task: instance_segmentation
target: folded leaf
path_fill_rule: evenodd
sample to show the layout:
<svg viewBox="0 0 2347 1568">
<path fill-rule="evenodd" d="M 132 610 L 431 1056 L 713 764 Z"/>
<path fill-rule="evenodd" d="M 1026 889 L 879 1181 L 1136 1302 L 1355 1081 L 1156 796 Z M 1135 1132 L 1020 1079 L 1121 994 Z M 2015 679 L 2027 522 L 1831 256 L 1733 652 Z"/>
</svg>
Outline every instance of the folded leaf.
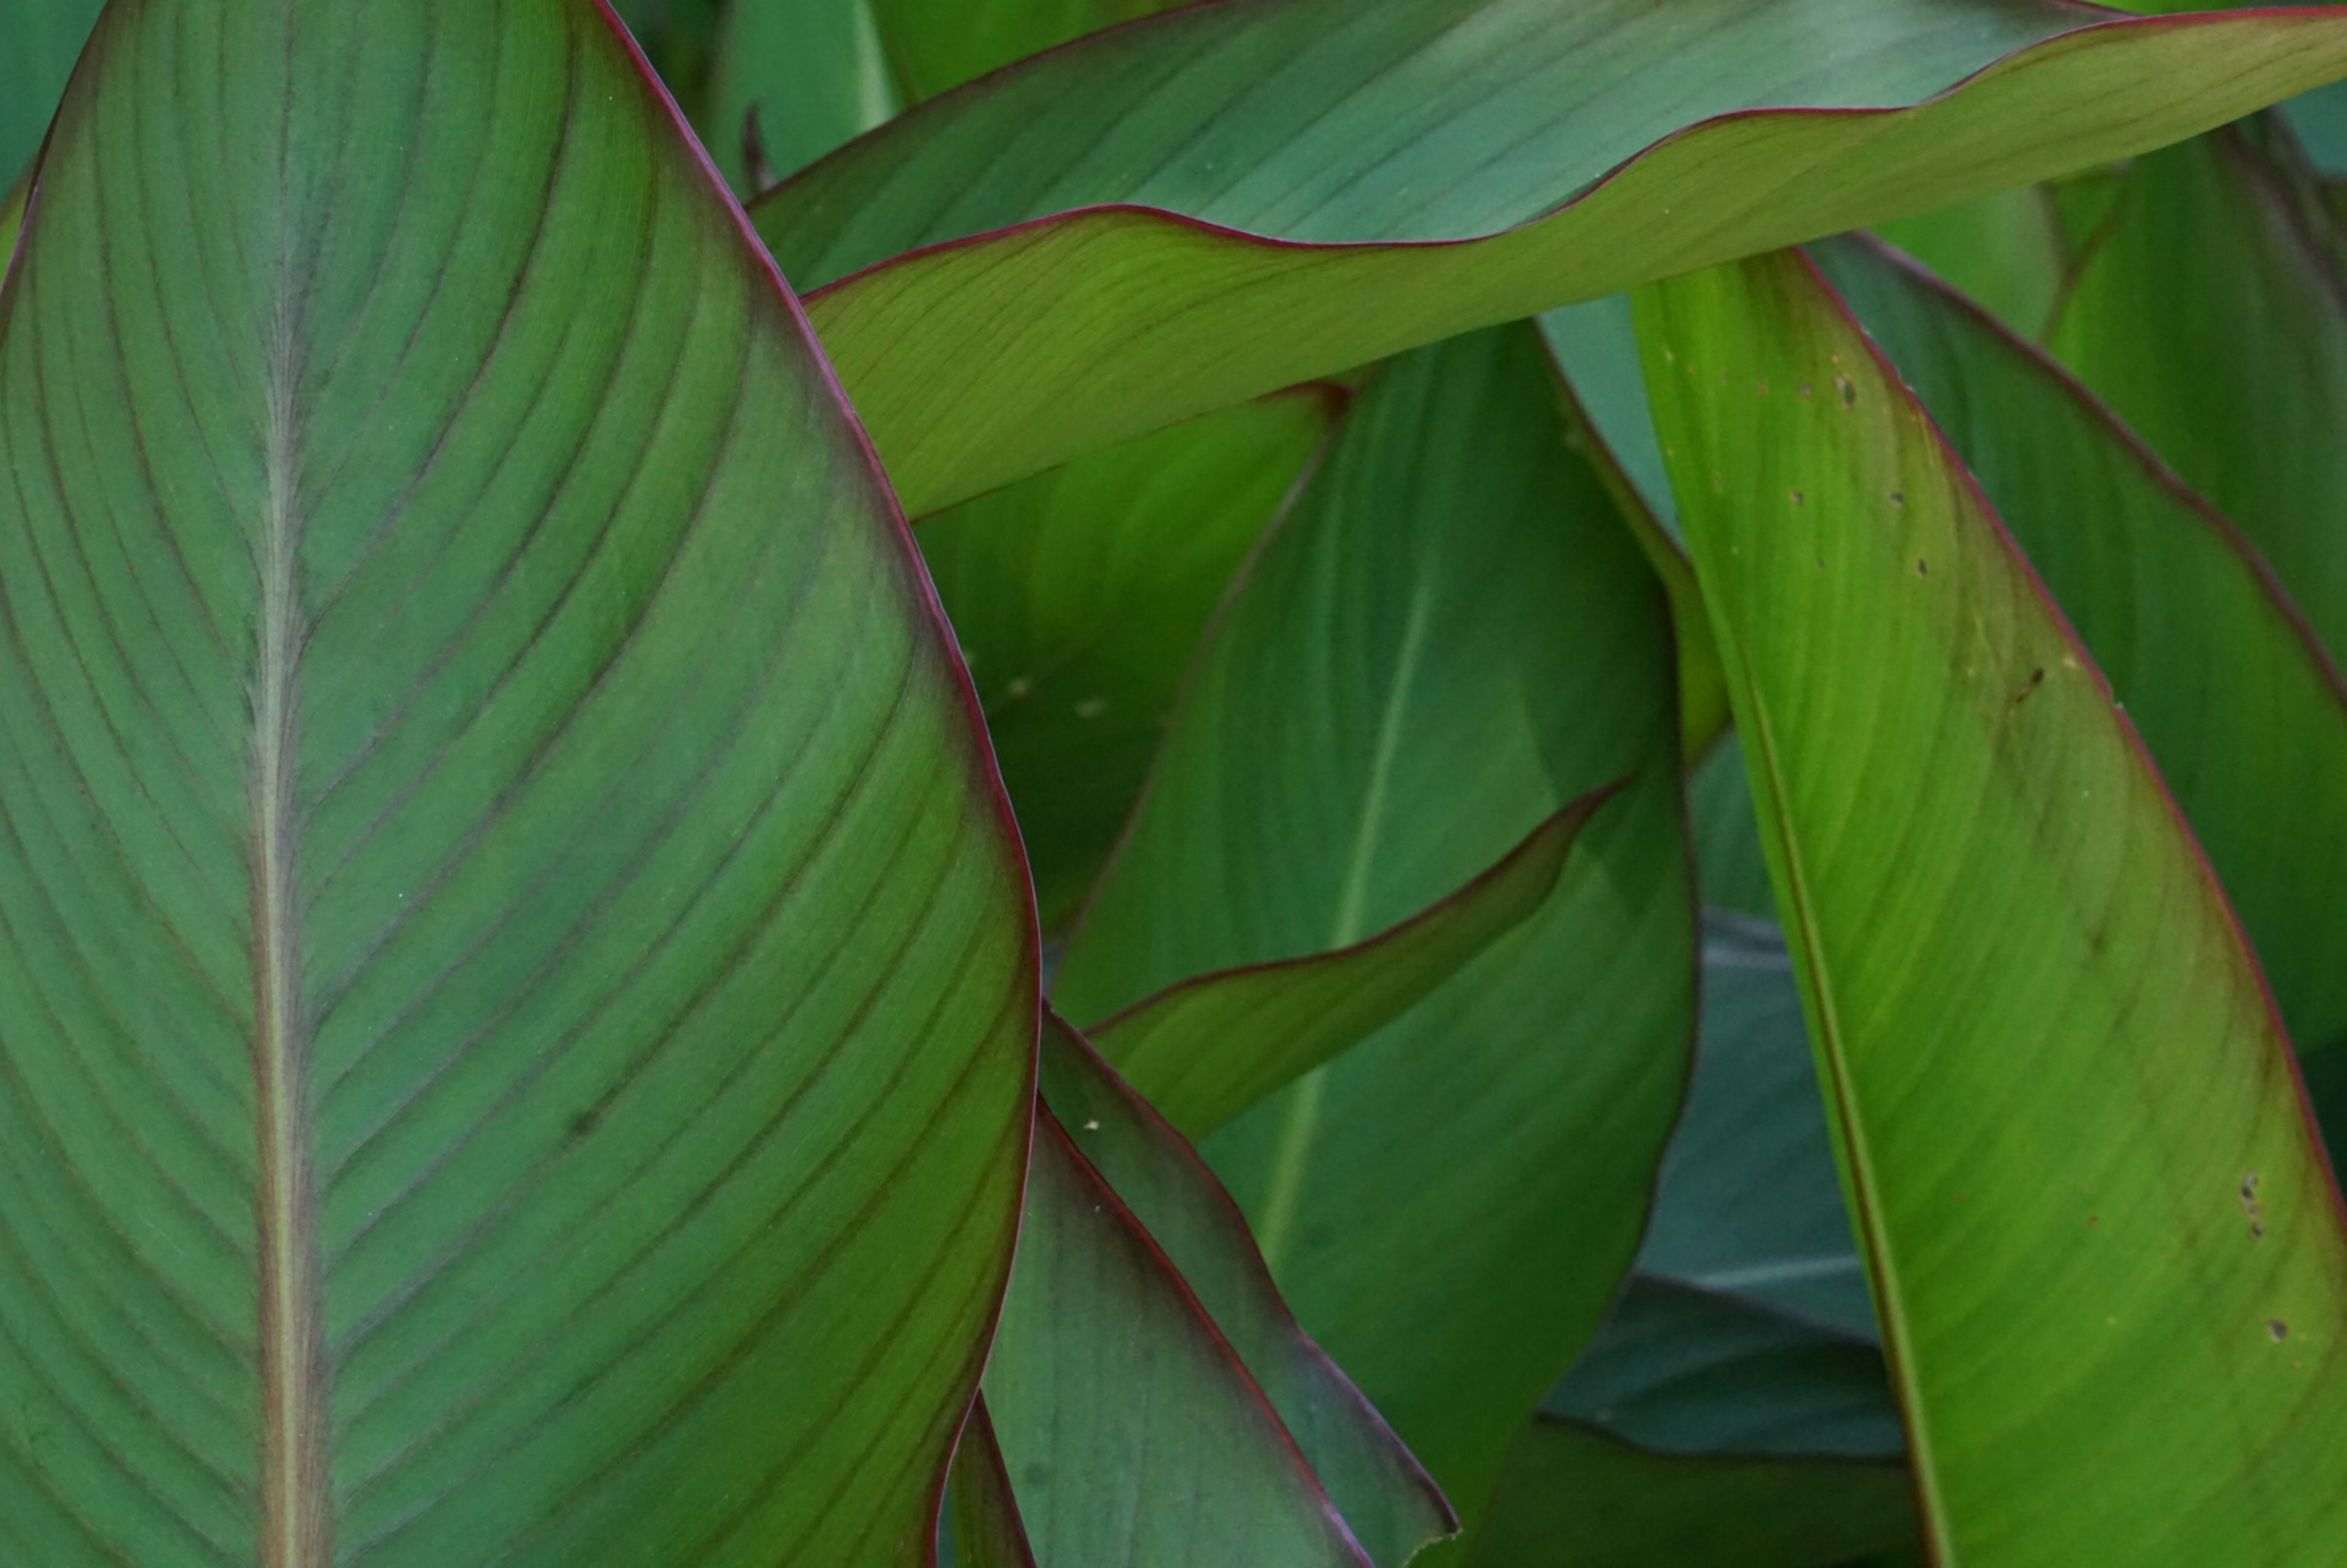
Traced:
<svg viewBox="0 0 2347 1568">
<path fill-rule="evenodd" d="M 1204 1150 L 1238 1198 L 1296 1315 L 1382 1409 L 1466 1516 L 1477 1512 L 1512 1437 L 1598 1321 L 1635 1247 L 1655 1163 L 1677 1107 L 1693 1021 L 1694 933 L 1679 813 L 1670 634 L 1662 591 L 1588 465 L 1565 446 L 1553 371 L 1532 328 L 1521 324 L 1422 351 L 1386 365 L 1357 396 L 1326 460 L 1237 587 L 1193 673 L 1148 793 L 1060 972 L 1056 1005 L 1097 1018 L 1193 975 L 1341 949 L 1440 899 L 1586 791 L 1633 775 L 1589 820 L 1545 905 L 1400 1019 L 1214 1134 Z"/>
<path fill-rule="evenodd" d="M 1239 1211 L 1193 1149 L 1099 1058 L 1082 1038 L 1054 1016 L 1047 1015 L 1041 1054 L 1041 1092 L 1072 1140 L 1165 1254 L 1260 1386 L 1369 1558 L 1381 1568 L 1397 1568 L 1430 1540 L 1451 1533 L 1458 1525 L 1438 1489 L 1375 1411 L 1295 1322 L 1274 1286 Z"/>
<path fill-rule="evenodd" d="M 1020 1243 L 985 1381 L 986 1399 L 1038 1568 L 1180 1568 L 1214 1563 L 1368 1568 L 1364 1557 L 1252 1378 L 1163 1254 L 1049 1112 L 1040 1111 Z"/>
<path fill-rule="evenodd" d="M 2328 1563 L 2347 1517 L 2334 1459 L 2347 1437 L 2347 1238 L 2276 1015 L 2213 878 L 2106 686 L 1939 435 L 1821 280 L 1796 255 L 1777 255 L 1658 285 L 1639 301 L 1659 426 L 1719 642 L 1911 1444 L 1934 1557 L 1976 1564 L 2236 1561 Z"/>
<path fill-rule="evenodd" d="M 1344 405 L 1339 389 L 1324 383 L 1251 402 L 1086 457 L 923 519 L 917 540 L 977 683 L 999 764 L 1020 820 L 1047 930 L 1071 919 L 1123 827 L 1163 737 L 1166 720 L 1205 627 L 1242 562 L 1284 504 Z"/>
<path fill-rule="evenodd" d="M 104 0 L 0 0 L 0 180 L 14 180 L 35 159 L 77 59 L 100 11 Z"/>
<path fill-rule="evenodd" d="M 2347 683 L 2239 530 L 2178 482 L 2088 395 L 2044 356 L 1892 253 L 1855 241 L 1819 246 L 1818 262 L 1943 430 L 2114 687 L 2241 916 L 2294 1039 L 2309 1049 L 2347 1038 Z"/>
<path fill-rule="evenodd" d="M 949 1497 L 955 1561 L 958 1568 L 1037 1568 L 983 1395 L 975 1399 L 954 1457 Z"/>
<path fill-rule="evenodd" d="M 2119 183 L 2110 220 L 2099 227 L 2049 342 L 2058 355 L 2186 479 L 2239 526 L 2267 559 L 2334 656 L 2347 658 L 2347 231 L 2323 221 L 2319 197 L 2300 187 L 2286 160 L 2261 151 L 2247 130 L 2229 130 L 2137 160 Z"/>
<path fill-rule="evenodd" d="M 1589 817 L 1614 791 L 1608 786 L 1583 796 L 1552 816 L 1497 864 L 1434 905 L 1365 941 L 1312 957 L 1194 977 L 1130 1007 L 1087 1031 L 1095 1045 L 1166 1119 L 1190 1137 L 1199 1137 L 1368 1037 L 1432 993 L 1470 961 L 1542 908 L 1554 889 L 1573 845 Z"/>
<path fill-rule="evenodd" d="M 942 1466 L 975 1381 L 1015 1228 L 1036 1011 L 1030 907 L 969 692 L 887 492 L 793 303 L 603 11 L 566 0 L 151 0 L 111 8 L 61 114 L 0 323 L 0 1507 L 12 1562 L 150 1568 L 923 1562 Z"/>
<path fill-rule="evenodd" d="M 1901 1568 L 1922 1563 L 1908 1475 L 1896 1464 L 1868 1461 L 1671 1456 L 1648 1453 L 1565 1420 L 1536 1419 L 1516 1442 L 1489 1526 L 1470 1549 L 1469 1568 Z"/>
<path fill-rule="evenodd" d="M 1432 341 L 1735 256 L 2086 168 L 2193 133 L 2347 72 L 2347 15 L 2325 7 L 2141 21 L 2058 0 L 1252 0 L 1183 9 L 1088 38 L 934 100 L 845 149 L 762 200 L 755 218 L 787 275 L 818 294 L 809 309 L 910 508 L 918 513 L 1184 417 Z"/>
</svg>

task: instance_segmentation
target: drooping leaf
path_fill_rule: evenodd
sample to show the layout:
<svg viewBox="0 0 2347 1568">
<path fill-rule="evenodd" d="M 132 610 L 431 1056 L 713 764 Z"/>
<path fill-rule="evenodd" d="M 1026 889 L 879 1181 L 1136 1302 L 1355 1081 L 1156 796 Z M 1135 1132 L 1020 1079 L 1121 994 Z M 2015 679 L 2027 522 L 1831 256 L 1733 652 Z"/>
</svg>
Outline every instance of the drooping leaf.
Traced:
<svg viewBox="0 0 2347 1568">
<path fill-rule="evenodd" d="M 699 126 L 713 159 L 736 190 L 753 197 L 894 115 L 902 106 L 867 0 L 733 0 L 724 8 L 713 50 L 707 110 Z"/>
<path fill-rule="evenodd" d="M 63 111 L 0 323 L 0 1510 L 13 1562 L 159 1568 L 924 1562 L 939 1472 L 976 1377 L 1015 1225 L 1035 1014 L 1031 914 L 969 696 L 886 488 L 792 303 L 601 11 L 569 1 L 144 0 L 111 9 Z"/>
<path fill-rule="evenodd" d="M 103 0 L 0 0 L 0 181 L 13 182 L 31 165 L 49 125 L 77 59 L 101 10 Z"/>
<path fill-rule="evenodd" d="M 1385 367 L 1359 395 L 1307 492 L 1251 566 L 1201 657 L 1139 815 L 1067 956 L 1056 992 L 1062 1009 L 1097 1018 L 1192 975 L 1339 948 L 1437 900 L 1570 801 L 1625 774 L 1633 778 L 1584 827 L 1546 906 L 1394 1024 L 1215 1133 L 1204 1151 L 1231 1186 L 1297 1317 L 1381 1409 L 1466 1516 L 1477 1512 L 1512 1435 L 1594 1327 L 1635 1248 L 1654 1164 L 1678 1102 L 1692 1022 L 1694 938 L 1680 825 L 1669 626 L 1662 593 L 1594 474 L 1563 443 L 1553 372 L 1533 330 L 1517 325 L 1422 351 Z"/>
<path fill-rule="evenodd" d="M 1245 555 L 1276 514 L 1343 407 L 1343 393 L 1326 383 L 1258 400 L 1094 455 L 924 519 L 917 537 L 980 693 L 994 744 L 1024 833 L 1047 929 L 1071 917 L 1131 814 L 1199 638 Z"/>
<path fill-rule="evenodd" d="M 1428 1542 L 1453 1532 L 1457 1522 L 1440 1491 L 1377 1413 L 1296 1324 L 1280 1297 L 1236 1206 L 1192 1148 L 1074 1032 L 1054 1016 L 1047 1016 L 1041 1055 L 1041 1092 L 1076 1145 L 1163 1251 L 1263 1390 L 1368 1557 L 1380 1568 L 1398 1568 Z"/>
<path fill-rule="evenodd" d="M 2050 341 L 2056 354 L 2161 456 L 2254 541 L 2334 655 L 2347 658 L 2347 273 L 2321 231 L 2319 199 L 2299 186 L 2284 158 L 2262 149 L 2239 128 L 2138 159 L 2119 182 L 2111 220 L 2100 226 Z"/>
<path fill-rule="evenodd" d="M 1605 786 L 1563 807 L 1476 879 L 1382 933 L 1324 954 L 1193 977 L 1126 1009 L 1087 1031 L 1095 1045 L 1167 1121 L 1191 1137 L 1203 1137 L 1249 1107 L 1363 1040 L 1430 995 L 1472 959 L 1538 912 L 1553 894 L 1573 844 L 1589 817 L 1614 791 Z"/>
<path fill-rule="evenodd" d="M 1897 1464 L 1848 1460 L 1694 1457 L 1649 1453 L 1566 1420 L 1542 1417 L 1532 1421 L 1512 1450 L 1490 1523 L 1470 1549 L 1469 1568 L 1922 1568 L 1912 1494 L 1906 1471 Z"/>
<path fill-rule="evenodd" d="M 1789 956 L 1774 924 L 1709 910 L 1705 916 L 1702 1027 L 1687 1103 L 1662 1165 L 1649 1229 L 1637 1263 L 1640 1271 L 1720 1295 L 1737 1296 L 1832 1327 L 1854 1338 L 1872 1340 L 1879 1333 L 1834 1166 L 1830 1139 Z"/>
<path fill-rule="evenodd" d="M 2211 876 L 2108 690 L 1942 439 L 1822 281 L 1796 255 L 1776 255 L 1656 286 L 1639 302 L 1661 434 L 1729 676 L 1746 755 L 1912 1447 L 1927 1533 L 1940 1560 L 2017 1564 L 2231 1559 L 2307 1565 L 2327 1561 L 2347 1516 L 2334 1458 L 2347 1437 L 2347 1257 L 2337 1196 L 2312 1138 L 2280 1027 Z"/>
<path fill-rule="evenodd" d="M 1893 254 L 1855 241 L 1819 246 L 1819 263 L 1948 436 L 2125 704 L 2243 919 L 2294 1038 L 2309 1048 L 2347 1037 L 2347 683 L 2237 528 L 2181 485 L 2088 395 L 2045 357 Z"/>
<path fill-rule="evenodd" d="M 983 1386 L 1007 1471 L 1039 1568 L 1175 1568 L 1243 1563 L 1268 1568 L 1369 1568 L 1365 1557 L 1247 1370 L 1163 1254 L 1049 1112 L 1039 1112 L 1020 1243 Z"/>
<path fill-rule="evenodd" d="M 949 1497 L 953 1550 L 957 1568 L 1037 1568 L 985 1399 L 981 1395 L 974 1399 L 953 1460 Z"/>
<path fill-rule="evenodd" d="M 2086 168 L 2192 133 L 2347 72 L 2347 14 L 2321 6 L 2209 18 L 2132 19 L 2058 0 L 1243 0 L 1184 8 L 1089 38 L 926 104 L 825 160 L 761 201 L 756 220 L 788 276 L 810 289 L 812 315 L 912 511 L 924 511 L 1171 422 L 1469 329 L 1618 291 L 1650 278 Z"/>
</svg>

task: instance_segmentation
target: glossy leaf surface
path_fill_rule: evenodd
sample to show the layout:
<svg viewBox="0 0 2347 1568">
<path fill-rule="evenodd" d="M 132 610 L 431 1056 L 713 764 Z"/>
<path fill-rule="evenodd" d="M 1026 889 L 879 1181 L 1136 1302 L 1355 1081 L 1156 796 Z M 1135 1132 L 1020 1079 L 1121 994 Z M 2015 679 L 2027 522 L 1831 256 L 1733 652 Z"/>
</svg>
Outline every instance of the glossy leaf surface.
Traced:
<svg viewBox="0 0 2347 1568">
<path fill-rule="evenodd" d="M 1469 962 L 1540 910 L 1553 893 L 1582 826 L 1612 792 L 1602 789 L 1572 804 L 1544 823 L 1496 865 L 1436 905 L 1362 942 L 1312 957 L 1194 977 L 1134 1005 L 1088 1031 L 1096 1046 L 1168 1121 L 1192 1137 L 1203 1136 L 1262 1099 L 1341 1054 L 1431 994 Z"/>
<path fill-rule="evenodd" d="M 1784 254 L 1657 285 L 1641 302 L 1657 418 L 1722 653 L 1911 1442 L 1929 1538 L 1941 1560 L 1994 1565 L 2223 1558 L 2309 1565 L 2327 1561 L 2347 1517 L 2337 1458 L 2347 1437 L 2347 1242 L 2276 1016 L 2211 876 L 2107 688 L 1944 443 L 1816 272 Z"/>
<path fill-rule="evenodd" d="M 2232 525 L 2181 485 L 2095 401 L 2045 358 L 1894 255 L 1854 241 L 1819 246 L 1819 263 L 1949 438 L 2114 687 L 2239 911 L 2294 1038 L 2311 1049 L 2347 1034 L 2347 685 L 2268 569 Z"/>
<path fill-rule="evenodd" d="M 2050 342 L 2057 354 L 2176 469 L 2253 538 L 2334 655 L 2347 657 L 2347 281 L 2336 220 L 2325 224 L 2318 196 L 2295 185 L 2286 160 L 2262 153 L 2246 133 L 2236 129 L 2139 159 L 2120 183 L 2111 220 L 2100 227 Z"/>
<path fill-rule="evenodd" d="M 1009 1255 L 1028 1118 L 1034 1008 L 1030 911 L 969 694 L 886 488 L 791 302 L 602 11 L 552 0 L 485 6 L 413 0 L 142 0 L 113 8 L 61 118 L 0 321 L 0 1503 L 13 1562 L 153 1567 L 923 1562 L 939 1471 L 966 1404 Z"/>
<path fill-rule="evenodd" d="M 1344 405 L 1341 391 L 1323 384 L 1257 400 L 1085 457 L 921 520 L 917 539 L 981 696 L 991 737 L 1020 820 L 1047 929 L 1071 918 L 1129 816 L 1159 746 L 1182 680 L 1210 619 L 1243 560 L 1285 502 Z"/>
<path fill-rule="evenodd" d="M 985 1381 L 986 1399 L 1038 1568 L 1090 1568 L 1104 1563 L 1153 1568 L 1244 1563 L 1272 1568 L 1368 1568 L 1363 1555 L 1255 1383 L 1163 1255 L 1050 1114 L 1040 1113 L 1020 1246 Z"/>
<path fill-rule="evenodd" d="M 1074 1032 L 1054 1017 L 1047 1017 L 1041 1055 L 1041 1092 L 1071 1138 L 1165 1254 L 1268 1399 L 1369 1558 L 1381 1568 L 1398 1568 L 1429 1541 L 1452 1532 L 1457 1523 L 1438 1489 L 1370 1406 L 1296 1324 L 1280 1297 L 1237 1208 L 1194 1150 Z"/>
<path fill-rule="evenodd" d="M 1180 418 L 1428 342 L 1724 259 L 2085 168 L 2189 134 L 2347 72 L 2347 15 L 2320 6 L 2226 17 L 2132 20 L 2063 0 L 1239 0 L 1184 9 L 1100 35 L 932 101 L 827 159 L 761 202 L 756 220 L 787 275 L 807 289 L 815 323 L 911 509 L 918 513 Z"/>
<path fill-rule="evenodd" d="M 1369 381 L 1307 491 L 1251 567 L 1201 658 L 1137 821 L 1070 948 L 1056 995 L 1062 1009 L 1097 1017 L 1195 974 L 1340 948 L 1440 899 L 1572 800 L 1627 774 L 1633 781 L 1590 819 L 1545 906 L 1392 1025 L 1214 1134 L 1204 1149 L 1244 1206 L 1286 1298 L 1471 1518 L 1517 1429 L 1594 1327 L 1635 1245 L 1653 1167 L 1677 1105 L 1692 1021 L 1694 937 L 1679 822 L 1670 635 L 1662 594 L 1594 476 L 1564 445 L 1553 375 L 1536 335 L 1522 325 L 1465 338 L 1398 360 Z"/>
<path fill-rule="evenodd" d="M 1906 1471 L 1895 1464 L 1851 1460 L 1674 1456 L 1646 1452 L 1567 1421 L 1542 1418 L 1530 1426 L 1512 1450 L 1491 1523 L 1470 1552 L 1469 1568 L 1896 1568 L 1921 1567 L 1911 1493 Z"/>
</svg>

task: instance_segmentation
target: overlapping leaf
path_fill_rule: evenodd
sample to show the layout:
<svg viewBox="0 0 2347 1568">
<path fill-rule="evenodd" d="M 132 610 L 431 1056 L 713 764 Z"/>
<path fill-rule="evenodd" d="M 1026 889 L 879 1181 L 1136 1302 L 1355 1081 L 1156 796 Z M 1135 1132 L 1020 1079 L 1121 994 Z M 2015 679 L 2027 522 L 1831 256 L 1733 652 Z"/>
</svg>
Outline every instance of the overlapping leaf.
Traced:
<svg viewBox="0 0 2347 1568">
<path fill-rule="evenodd" d="M 1851 241 L 1818 247 L 1819 264 L 1949 437 L 2126 706 L 2244 921 L 2295 1039 L 2308 1048 L 2347 1039 L 2347 683 L 2237 529 L 2181 485 L 2079 387 L 2040 354 L 1891 253 Z"/>
<path fill-rule="evenodd" d="M 817 326 L 912 509 L 920 512 L 1185 416 L 1440 338 L 1716 261 L 2091 166 L 2208 128 L 2347 71 L 2347 15 L 2321 6 L 2215 18 L 2128 19 L 2063 0 L 1240 0 L 1181 10 L 1096 36 L 932 101 L 829 158 L 760 203 L 757 221 L 789 277 L 808 289 Z"/>
<path fill-rule="evenodd" d="M 103 0 L 0 0 L 0 181 L 14 182 L 34 159 L 80 50 L 98 15 Z"/>
<path fill-rule="evenodd" d="M 1134 826 L 1068 954 L 1057 996 L 1077 1016 L 1099 1016 L 1192 975 L 1342 948 L 1442 897 L 1571 800 L 1625 774 L 1633 781 L 1591 817 L 1545 907 L 1391 1026 L 1215 1133 L 1205 1149 L 1248 1212 L 1266 1256 L 1305 1326 L 1358 1381 L 1468 1515 L 1479 1507 L 1512 1435 L 1594 1326 L 1635 1247 L 1653 1166 L 1677 1104 L 1692 1021 L 1693 927 L 1679 820 L 1668 621 L 1661 592 L 1592 471 L 1564 446 L 1552 372 L 1532 330 L 1517 326 L 1427 350 L 1387 366 L 1360 395 L 1311 487 L 1250 569 L 1203 655 Z"/>
<path fill-rule="evenodd" d="M 917 540 L 979 687 L 1001 768 L 1020 815 L 1047 929 L 1071 918 L 1127 820 L 1160 743 L 1182 679 L 1209 619 L 1243 560 L 1283 504 L 1343 406 L 1343 393 L 1325 384 L 1258 400 L 1102 452 L 922 520 Z"/>
<path fill-rule="evenodd" d="M 1912 1449 L 1928 1537 L 1942 1560 L 2013 1564 L 2116 1561 L 2327 1563 L 2347 1519 L 2336 1458 L 2347 1435 L 2347 1241 L 2276 1017 L 2214 881 L 2106 687 L 1950 452 L 1825 284 L 1798 257 L 1776 256 L 1656 286 L 1641 302 L 1660 427 L 1729 682 Z"/>
<path fill-rule="evenodd" d="M 11 1562 L 155 1567 L 923 1562 L 938 1472 L 972 1387 L 1009 1255 L 1030 1100 L 1032 917 L 969 698 L 888 496 L 794 307 L 602 12 L 562 0 L 485 6 L 421 0 L 137 0 L 111 10 L 59 122 L 0 321 L 0 1509 Z"/>
<path fill-rule="evenodd" d="M 2050 344 L 2159 455 L 2255 541 L 2334 655 L 2347 657 L 2347 242 L 2280 148 L 2265 152 L 2244 127 L 2138 159 L 2117 185 L 2108 220 L 2097 225 Z"/>
<path fill-rule="evenodd" d="M 1272 1405 L 1370 1560 L 1381 1568 L 1398 1568 L 1430 1541 L 1451 1532 L 1457 1524 L 1440 1491 L 1373 1409 L 1300 1328 L 1281 1300 L 1235 1205 L 1189 1145 L 1107 1067 L 1081 1038 L 1055 1018 L 1046 1018 L 1040 1081 L 1045 1100 L 1080 1150 L 1163 1252 Z"/>
<path fill-rule="evenodd" d="M 1587 817 L 1614 792 L 1606 788 L 1583 797 L 1551 817 L 1498 863 L 1464 887 L 1382 933 L 1327 953 L 1192 978 L 1126 1009 L 1090 1031 L 1097 1046 L 1169 1121 L 1194 1138 L 1211 1132 L 1250 1106 L 1337 1057 L 1405 1013 L 1546 905 Z"/>
</svg>

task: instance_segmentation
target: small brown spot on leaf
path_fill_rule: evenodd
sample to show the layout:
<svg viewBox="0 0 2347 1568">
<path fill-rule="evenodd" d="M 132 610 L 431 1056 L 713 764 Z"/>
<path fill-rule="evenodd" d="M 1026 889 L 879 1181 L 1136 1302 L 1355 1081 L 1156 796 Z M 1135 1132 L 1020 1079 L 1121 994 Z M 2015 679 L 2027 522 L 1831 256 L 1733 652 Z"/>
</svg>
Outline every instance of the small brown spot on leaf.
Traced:
<svg viewBox="0 0 2347 1568">
<path fill-rule="evenodd" d="M 1756 381 L 1756 387 L 1758 395 L 1765 396 L 1768 392 L 1768 385 L 1765 379 Z"/>
<path fill-rule="evenodd" d="M 1890 494 L 1891 504 L 1895 507 L 1903 508 L 1905 502 L 1905 497 L 1903 492 L 1894 491 Z"/>
<path fill-rule="evenodd" d="M 1916 563 L 1916 569 L 1919 576 L 1928 576 L 1929 569 L 1927 561 L 1919 558 Z"/>
<path fill-rule="evenodd" d="M 2099 1228 L 2099 1216 L 2090 1215 L 2087 1221 L 2088 1228 Z"/>
<path fill-rule="evenodd" d="M 1804 492 L 1798 490 L 1789 491 L 1789 498 L 1792 505 L 1797 506 L 1803 505 L 1805 500 Z"/>
<path fill-rule="evenodd" d="M 2017 706 L 2037 692 L 2043 684 L 2045 678 L 2045 671 L 2041 667 L 2034 669 L 2029 678 L 2014 700 L 2014 706 Z"/>
<path fill-rule="evenodd" d="M 2285 1321 L 2276 1318 L 2270 1320 L 2268 1327 L 2269 1334 L 2274 1342 L 2279 1343 L 2286 1339 L 2289 1333 L 2289 1327 Z"/>
<path fill-rule="evenodd" d="M 1847 376 L 1836 375 L 1835 384 L 1845 408 L 1854 407 L 1857 398 L 1857 390 L 1854 384 Z"/>
</svg>

